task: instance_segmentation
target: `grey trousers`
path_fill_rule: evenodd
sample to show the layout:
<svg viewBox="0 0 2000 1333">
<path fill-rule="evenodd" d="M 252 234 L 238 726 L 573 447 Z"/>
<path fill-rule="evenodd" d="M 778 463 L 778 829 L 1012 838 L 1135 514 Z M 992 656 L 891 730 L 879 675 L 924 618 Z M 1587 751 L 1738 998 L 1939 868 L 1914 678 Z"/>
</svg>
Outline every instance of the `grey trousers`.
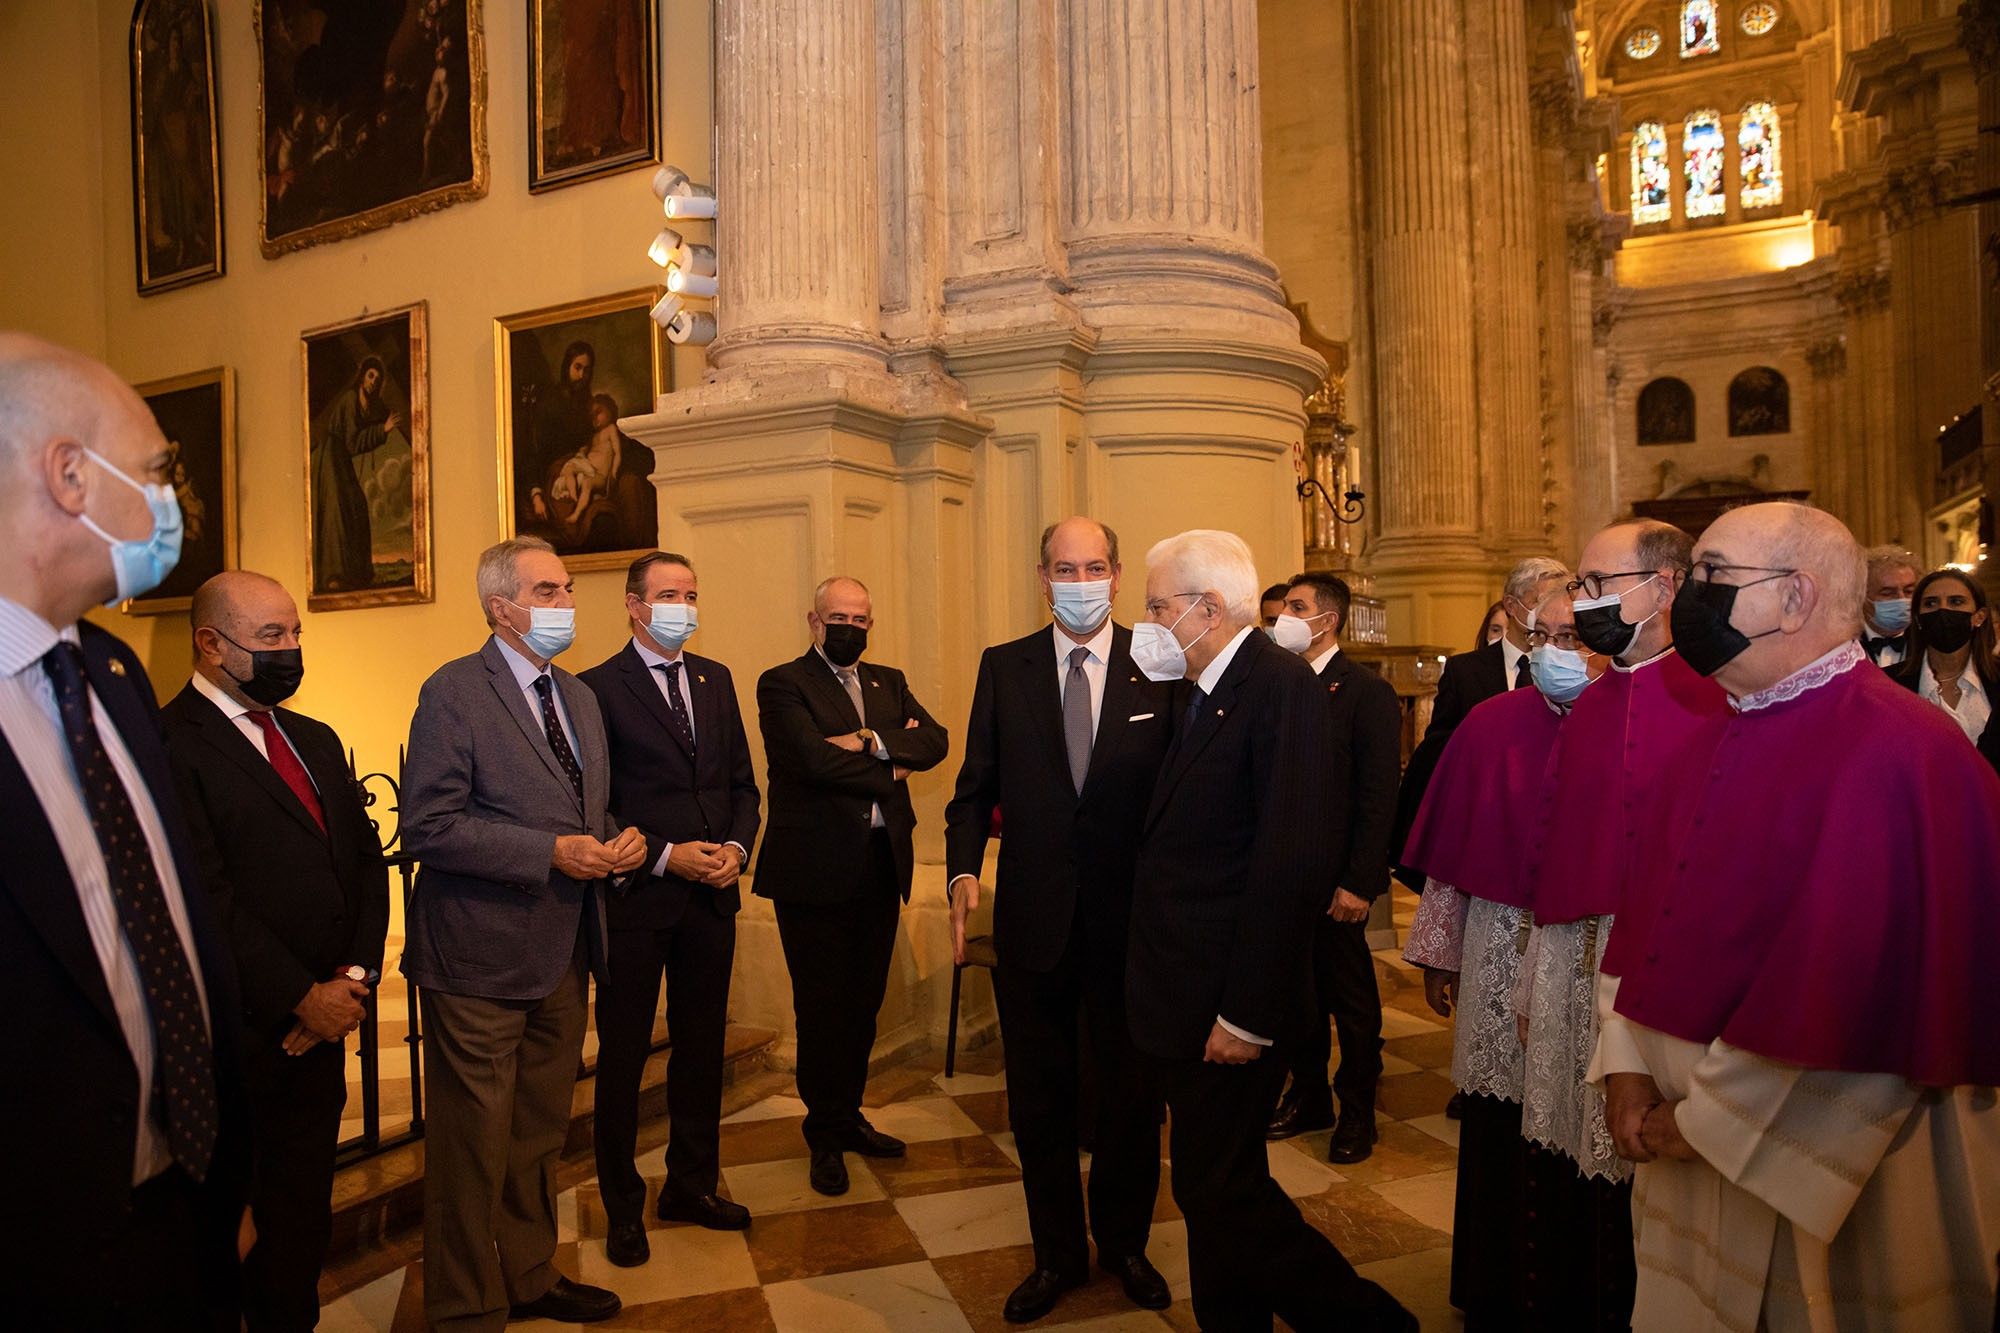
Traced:
<svg viewBox="0 0 2000 1333">
<path fill-rule="evenodd" d="M 423 990 L 425 1092 L 424 1309 L 431 1327 L 443 1330 L 501 1330 L 510 1306 L 543 1296 L 558 1276 L 551 1262 L 556 1246 L 555 1169 L 566 1138 L 586 1019 L 586 971 L 581 942 L 570 968 L 554 992 L 540 1001 L 502 1001 Z"/>
</svg>

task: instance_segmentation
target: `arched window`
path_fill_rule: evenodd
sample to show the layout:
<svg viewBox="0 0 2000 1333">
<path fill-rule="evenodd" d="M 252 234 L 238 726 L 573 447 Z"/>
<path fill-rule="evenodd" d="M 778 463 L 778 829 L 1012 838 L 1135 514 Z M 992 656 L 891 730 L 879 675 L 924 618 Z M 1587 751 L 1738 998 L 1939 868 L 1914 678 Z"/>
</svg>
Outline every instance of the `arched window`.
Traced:
<svg viewBox="0 0 2000 1333">
<path fill-rule="evenodd" d="M 1719 50 L 1719 36 L 1715 0 L 1686 0 L 1682 7 L 1680 26 L 1680 55 L 1685 58 L 1713 53 Z"/>
<path fill-rule="evenodd" d="M 1641 389 L 1637 407 L 1637 425 L 1638 443 L 1642 445 L 1689 443 L 1695 440 L 1695 401 L 1692 389 L 1679 378 L 1663 377 L 1650 382 Z"/>
<path fill-rule="evenodd" d="M 1683 146 L 1685 191 L 1685 217 L 1694 219 L 1722 214 L 1726 208 L 1723 176 L 1725 145 L 1718 113 L 1712 109 L 1689 113 L 1684 123 Z"/>
<path fill-rule="evenodd" d="M 1779 371 L 1766 366 L 1758 366 L 1744 370 L 1733 379 L 1727 391 L 1728 429 L 1731 437 L 1790 433 L 1788 381 Z"/>
<path fill-rule="evenodd" d="M 1783 196 L 1779 114 L 1769 101 L 1757 101 L 1745 106 L 1741 114 L 1738 135 L 1739 171 L 1742 207 L 1747 210 L 1779 204 Z"/>
<path fill-rule="evenodd" d="M 1646 121 L 1634 126 L 1631 151 L 1632 167 L 1632 208 L 1634 225 L 1643 225 L 1667 221 L 1671 215 L 1670 191 L 1671 187 L 1667 147 L 1662 122 Z"/>
</svg>

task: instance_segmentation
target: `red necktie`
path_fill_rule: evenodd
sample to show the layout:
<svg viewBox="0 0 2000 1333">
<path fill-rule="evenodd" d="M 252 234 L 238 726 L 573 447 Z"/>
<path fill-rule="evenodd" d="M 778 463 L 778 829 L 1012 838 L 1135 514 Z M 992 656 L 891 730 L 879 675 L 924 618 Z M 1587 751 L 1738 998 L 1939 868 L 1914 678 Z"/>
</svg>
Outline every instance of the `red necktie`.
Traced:
<svg viewBox="0 0 2000 1333">
<path fill-rule="evenodd" d="M 269 712 L 252 710 L 246 714 L 263 732 L 267 756 L 277 773 L 324 832 L 325 824 L 322 808 L 315 789 L 305 769 Z"/>
</svg>

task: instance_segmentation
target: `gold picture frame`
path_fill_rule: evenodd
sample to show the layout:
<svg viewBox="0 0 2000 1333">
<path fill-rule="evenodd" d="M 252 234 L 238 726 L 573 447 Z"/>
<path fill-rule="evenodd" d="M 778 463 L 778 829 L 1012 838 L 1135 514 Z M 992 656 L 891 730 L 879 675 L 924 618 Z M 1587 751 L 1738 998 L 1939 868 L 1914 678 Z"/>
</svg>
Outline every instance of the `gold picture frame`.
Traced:
<svg viewBox="0 0 2000 1333">
<path fill-rule="evenodd" d="M 195 590 L 212 575 L 239 567 L 238 539 L 235 380 L 229 367 L 216 367 L 133 386 L 155 416 L 172 454 L 166 479 L 174 486 L 182 514 L 183 538 L 179 562 L 159 586 L 144 596 L 125 600 L 121 608 L 129 614 L 148 615 L 188 611 Z"/>
<path fill-rule="evenodd" d="M 151 295 L 223 276 L 226 271 L 211 19 L 207 0 L 137 0 L 129 29 L 135 270 L 138 294 Z"/>
<path fill-rule="evenodd" d="M 251 0 L 258 54 L 260 249 L 267 258 L 358 235 L 486 195 L 488 187 L 487 80 L 481 0 L 407 0 L 395 29 L 353 33 L 371 12 L 363 7 L 317 5 L 311 0 Z M 360 78 L 356 54 L 381 57 L 379 77 Z M 346 64 L 325 54 L 330 46 L 349 56 Z"/>
<path fill-rule="evenodd" d="M 529 57 L 528 154 L 530 193 L 539 193 L 660 163 L 658 25 L 657 0 L 593 0 L 593 23 L 587 28 L 577 13 L 578 0 L 527 0 Z"/>
<path fill-rule="evenodd" d="M 428 382 L 428 302 L 421 302 L 308 330 L 300 335 L 306 460 L 307 606 L 314 612 L 426 603 L 433 601 Z"/>
<path fill-rule="evenodd" d="M 617 419 L 651 412 L 658 397 L 672 390 L 668 341 L 648 313 L 664 291 L 653 286 L 497 317 L 494 322 L 500 532 L 507 538 L 531 533 L 548 539 L 572 571 L 623 569 L 632 559 L 658 547 L 658 500 L 649 477 L 654 467 L 651 452 L 616 428 Z"/>
</svg>

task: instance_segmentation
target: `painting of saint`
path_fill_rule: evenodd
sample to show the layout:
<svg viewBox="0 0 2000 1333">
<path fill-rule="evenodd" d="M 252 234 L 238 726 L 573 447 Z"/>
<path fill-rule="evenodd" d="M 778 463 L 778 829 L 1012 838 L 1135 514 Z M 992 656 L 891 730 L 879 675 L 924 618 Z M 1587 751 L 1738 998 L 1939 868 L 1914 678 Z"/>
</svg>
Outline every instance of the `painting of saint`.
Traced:
<svg viewBox="0 0 2000 1333">
<path fill-rule="evenodd" d="M 420 305 L 308 333 L 303 339 L 307 463 L 309 606 L 316 611 L 430 600 L 426 310 Z"/>
<path fill-rule="evenodd" d="M 218 159 L 216 149 L 216 106 L 209 16 L 205 0 L 142 0 L 133 16 L 131 44 L 135 245 L 138 289 L 142 296 L 221 276 L 224 266 Z"/>
<path fill-rule="evenodd" d="M 658 102 L 656 12 L 653 0 L 530 0 L 530 190 L 539 192 L 658 162 Z"/>
<path fill-rule="evenodd" d="M 139 615 L 187 610 L 195 590 L 212 575 L 237 567 L 234 379 L 228 368 L 216 368 L 135 386 L 165 436 L 170 460 L 166 474 L 182 512 L 183 534 L 180 559 L 168 577 L 146 597 L 127 601 L 123 609 Z"/>
<path fill-rule="evenodd" d="M 482 195 L 486 192 L 485 73 L 479 0 L 256 0 L 262 134 L 262 249 L 267 256 L 353 235 Z"/>
<path fill-rule="evenodd" d="M 658 329 L 647 314 L 658 292 L 644 289 L 606 298 L 505 317 L 495 322 L 501 372 L 502 523 L 507 535 L 538 535 L 550 541 L 572 569 L 618 568 L 658 543 L 658 496 L 651 481 L 653 453 L 619 429 L 619 418 L 650 412 L 655 398 L 667 390 L 667 360 Z"/>
</svg>

